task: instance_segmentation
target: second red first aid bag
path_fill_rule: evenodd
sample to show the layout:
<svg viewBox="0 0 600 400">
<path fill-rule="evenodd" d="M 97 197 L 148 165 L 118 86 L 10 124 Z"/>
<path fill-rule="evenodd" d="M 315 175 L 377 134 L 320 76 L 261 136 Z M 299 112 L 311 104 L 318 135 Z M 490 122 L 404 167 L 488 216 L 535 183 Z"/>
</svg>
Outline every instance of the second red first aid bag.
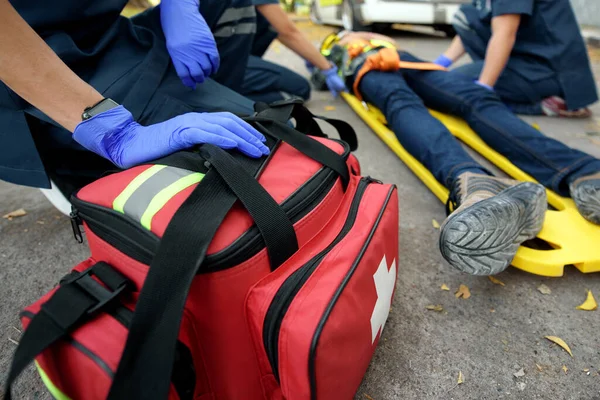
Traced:
<svg viewBox="0 0 600 400">
<path fill-rule="evenodd" d="M 397 273 L 398 209 L 396 188 L 359 175 L 359 165 L 346 142 L 325 138 L 302 106 L 292 102 L 262 109 L 250 121 L 269 137 L 270 157 L 256 161 L 205 144 L 196 152 L 180 153 L 104 177 L 80 190 L 73 200 L 76 233 L 81 219 L 92 254 L 61 281 L 60 285 L 22 312 L 21 318 L 26 329 L 13 361 L 8 388 L 23 367 L 34 358 L 43 381 L 55 398 L 82 399 L 311 399 L 352 398 L 368 366 L 389 312 Z M 307 137 L 283 122 L 294 116 L 299 130 L 319 136 Z M 343 132 L 344 125 L 331 121 Z"/>
</svg>

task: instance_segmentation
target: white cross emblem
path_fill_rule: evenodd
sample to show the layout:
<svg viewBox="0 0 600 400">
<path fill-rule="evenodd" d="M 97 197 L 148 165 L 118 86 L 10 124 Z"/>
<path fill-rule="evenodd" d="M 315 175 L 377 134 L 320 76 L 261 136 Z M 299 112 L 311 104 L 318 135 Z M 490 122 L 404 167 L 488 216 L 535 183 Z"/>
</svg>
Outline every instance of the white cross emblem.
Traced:
<svg viewBox="0 0 600 400">
<path fill-rule="evenodd" d="M 395 258 L 393 261 L 389 270 L 388 269 L 385 254 L 373 276 L 377 295 L 377 299 L 371 316 L 372 344 L 374 343 L 378 333 L 383 331 L 384 326 L 388 317 L 391 305 L 391 301 L 396 279 L 396 269 Z"/>
</svg>

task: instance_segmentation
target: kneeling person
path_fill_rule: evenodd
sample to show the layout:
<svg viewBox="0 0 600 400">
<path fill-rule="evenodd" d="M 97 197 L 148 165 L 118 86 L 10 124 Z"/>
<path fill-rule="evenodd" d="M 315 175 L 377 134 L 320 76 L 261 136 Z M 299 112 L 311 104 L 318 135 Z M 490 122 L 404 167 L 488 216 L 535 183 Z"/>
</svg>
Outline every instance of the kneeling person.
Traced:
<svg viewBox="0 0 600 400">
<path fill-rule="evenodd" d="M 513 114 L 494 93 L 478 85 L 462 74 L 445 71 L 434 64 L 426 63 L 405 52 L 397 52 L 392 38 L 380 35 L 360 32 L 339 35 L 332 40 L 337 42 L 327 53 L 339 66 L 356 95 L 377 106 L 384 114 L 401 144 L 450 190 L 449 202 L 455 209 L 441 226 L 440 247 L 443 256 L 450 264 L 462 271 L 478 275 L 488 275 L 500 272 L 509 266 L 518 248 L 523 242 L 536 236 L 542 226 L 547 205 L 544 187 L 540 184 L 497 178 L 470 157 L 442 123 L 430 115 L 425 105 L 434 109 L 464 118 L 485 142 L 544 185 L 564 196 L 572 196 L 583 218 L 600 225 L 600 160 L 545 136 Z"/>
</svg>

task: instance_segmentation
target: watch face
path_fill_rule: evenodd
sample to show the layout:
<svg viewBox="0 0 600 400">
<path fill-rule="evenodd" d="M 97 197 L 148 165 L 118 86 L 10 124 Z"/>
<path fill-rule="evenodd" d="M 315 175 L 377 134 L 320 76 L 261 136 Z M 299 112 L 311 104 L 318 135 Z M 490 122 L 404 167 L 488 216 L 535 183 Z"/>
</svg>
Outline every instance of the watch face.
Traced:
<svg viewBox="0 0 600 400">
<path fill-rule="evenodd" d="M 120 105 L 111 99 L 107 98 L 90 108 L 86 109 L 82 115 L 82 119 L 85 120 L 93 117 L 94 116 L 111 109 L 119 106 Z"/>
</svg>

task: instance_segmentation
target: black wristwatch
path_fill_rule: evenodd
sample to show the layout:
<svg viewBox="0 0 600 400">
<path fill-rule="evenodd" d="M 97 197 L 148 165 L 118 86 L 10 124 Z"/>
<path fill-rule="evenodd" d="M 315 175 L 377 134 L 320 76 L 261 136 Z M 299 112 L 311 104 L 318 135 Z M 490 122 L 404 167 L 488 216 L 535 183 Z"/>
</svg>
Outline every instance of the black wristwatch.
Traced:
<svg viewBox="0 0 600 400">
<path fill-rule="evenodd" d="M 89 119 L 103 112 L 107 111 L 111 109 L 119 106 L 119 104 L 109 98 L 104 98 L 104 99 L 90 107 L 86 107 L 82 115 L 82 121 Z"/>
</svg>

